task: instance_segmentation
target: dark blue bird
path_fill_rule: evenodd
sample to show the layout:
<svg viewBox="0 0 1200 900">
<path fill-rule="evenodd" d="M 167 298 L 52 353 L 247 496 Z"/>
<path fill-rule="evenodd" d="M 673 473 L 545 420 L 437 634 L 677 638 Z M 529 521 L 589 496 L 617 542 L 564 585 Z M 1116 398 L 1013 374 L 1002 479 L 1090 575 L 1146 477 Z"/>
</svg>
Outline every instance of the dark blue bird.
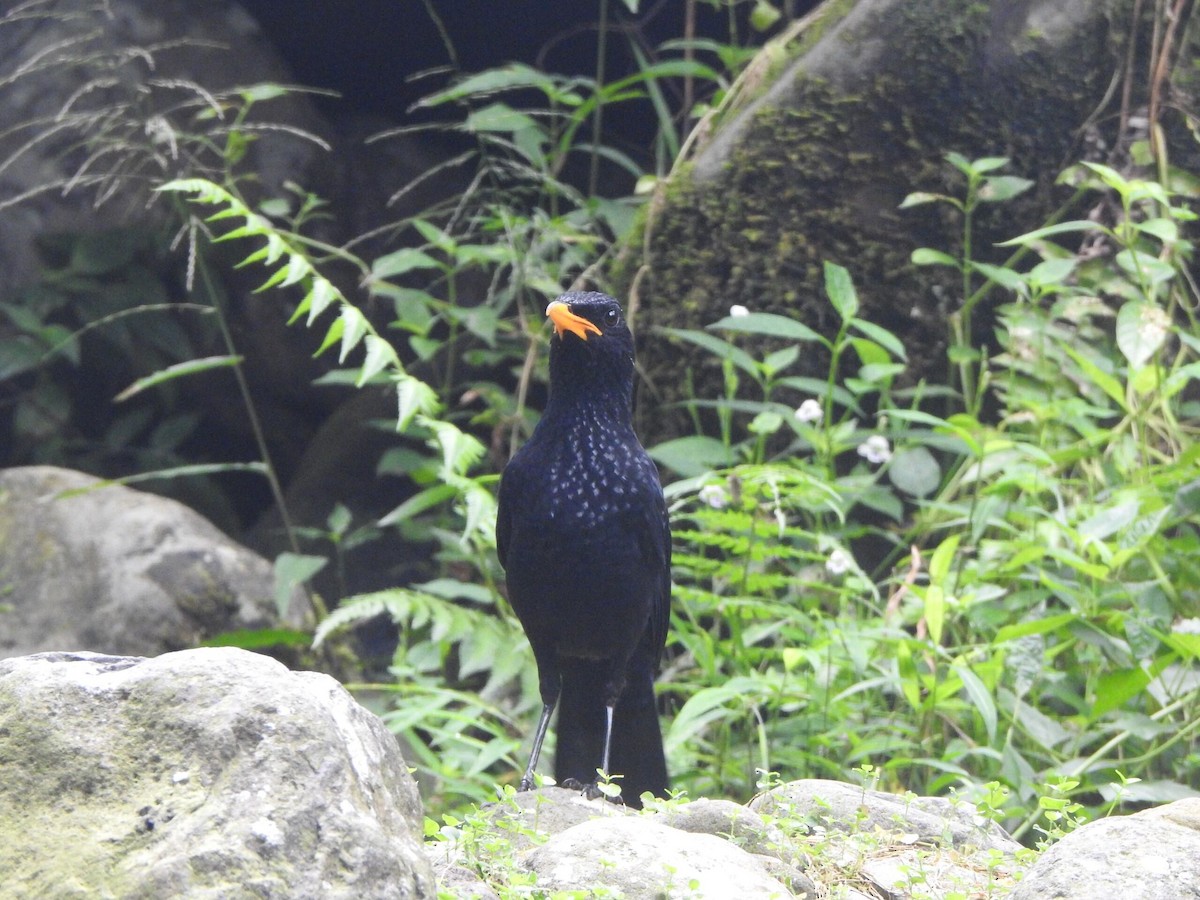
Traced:
<svg viewBox="0 0 1200 900">
<path fill-rule="evenodd" d="M 625 803 L 637 807 L 642 792 L 665 796 L 667 775 L 653 686 L 669 620 L 671 539 L 666 508 L 657 469 L 637 439 L 632 424 L 634 341 L 617 302 L 605 294 L 572 292 L 561 296 L 546 309 L 556 331 L 551 339 L 549 402 L 529 441 L 512 457 L 501 478 L 496 536 L 500 563 L 505 567 L 509 599 L 526 632 L 536 660 L 543 706 L 521 790 L 529 790 L 552 712 L 559 707 L 555 777 L 560 784 L 582 788 L 594 797 L 598 770 L 616 776 Z"/>
</svg>

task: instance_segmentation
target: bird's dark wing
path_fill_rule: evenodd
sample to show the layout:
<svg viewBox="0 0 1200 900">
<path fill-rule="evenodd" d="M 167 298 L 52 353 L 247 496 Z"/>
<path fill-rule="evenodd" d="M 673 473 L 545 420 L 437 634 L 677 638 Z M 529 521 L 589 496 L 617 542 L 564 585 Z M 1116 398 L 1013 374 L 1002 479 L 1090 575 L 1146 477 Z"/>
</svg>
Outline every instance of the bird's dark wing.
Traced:
<svg viewBox="0 0 1200 900">
<path fill-rule="evenodd" d="M 513 499 L 519 491 L 517 483 L 522 480 L 522 471 L 519 465 L 514 467 L 511 462 L 503 474 L 499 486 L 496 527 L 495 532 L 497 553 L 501 566 L 506 569 L 509 544 L 512 532 Z"/>
<path fill-rule="evenodd" d="M 656 665 L 665 644 L 670 615 L 671 571 L 671 557 L 672 551 L 668 512 L 658 480 L 657 470 L 647 457 L 645 464 L 651 475 L 644 480 L 647 495 L 639 505 L 639 521 L 635 525 L 643 557 L 652 563 L 659 574 L 658 588 L 651 600 L 648 623 L 649 646 L 653 653 Z"/>
</svg>

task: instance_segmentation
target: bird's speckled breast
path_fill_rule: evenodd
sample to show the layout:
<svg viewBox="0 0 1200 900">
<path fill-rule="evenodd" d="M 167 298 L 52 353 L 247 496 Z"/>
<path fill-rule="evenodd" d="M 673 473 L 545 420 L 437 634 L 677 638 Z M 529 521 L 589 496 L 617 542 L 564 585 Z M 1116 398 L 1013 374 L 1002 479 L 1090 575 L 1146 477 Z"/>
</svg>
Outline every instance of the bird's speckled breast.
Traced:
<svg viewBox="0 0 1200 900">
<path fill-rule="evenodd" d="M 636 439 L 631 428 L 593 417 L 581 416 L 561 436 L 562 445 L 548 454 L 549 462 L 545 478 L 546 489 L 544 513 L 554 527 L 589 530 L 600 527 L 645 502 L 645 485 L 657 485 L 657 470 Z"/>
</svg>

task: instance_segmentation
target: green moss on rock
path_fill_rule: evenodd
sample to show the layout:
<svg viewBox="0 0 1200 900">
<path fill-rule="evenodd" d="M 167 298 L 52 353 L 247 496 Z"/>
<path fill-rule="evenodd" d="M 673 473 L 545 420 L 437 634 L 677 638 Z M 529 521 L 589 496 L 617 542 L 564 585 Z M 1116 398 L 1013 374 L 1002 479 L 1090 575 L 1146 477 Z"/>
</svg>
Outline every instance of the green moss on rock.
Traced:
<svg viewBox="0 0 1200 900">
<path fill-rule="evenodd" d="M 880 4 L 879 17 L 856 30 L 830 28 L 823 41 L 837 41 L 847 76 L 821 79 L 794 67 L 782 76 L 791 80 L 746 113 L 750 122 L 729 122 L 738 134 L 731 147 L 722 148 L 719 166 L 703 150 L 696 168 L 683 168 L 643 224 L 645 255 L 631 254 L 614 274 L 620 288 L 628 288 L 637 270 L 643 344 L 640 357 L 658 407 L 683 399 L 683 365 L 694 368 L 696 389 L 705 397 L 719 395 L 719 367 L 697 351 L 670 345 L 644 325 L 697 328 L 724 316 L 732 304 L 789 315 L 829 334 L 836 323 L 823 293 L 821 270 L 826 259 L 848 267 L 856 283 L 866 317 L 898 333 L 910 351 L 910 379 L 943 377 L 947 316 L 957 301 L 955 272 L 915 268 L 909 260 L 915 247 L 926 246 L 958 252 L 960 222 L 938 205 L 898 210 L 902 198 L 916 189 L 962 194 L 943 157 L 951 149 L 969 157 L 1010 156 L 1014 173 L 1035 179 L 1037 188 L 1017 201 L 987 208 L 977 221 L 976 244 L 992 259 L 1004 258 L 990 244 L 1038 226 L 1068 195 L 1053 183 L 1062 168 L 1079 156 L 1079 128 L 1102 103 L 1120 53 L 1129 0 L 1113 0 L 1092 11 L 1078 6 L 1079 21 L 1053 44 L 1025 27 L 1030 4 L 935 0 L 919 4 Z M 673 419 L 656 413 L 642 422 L 651 441 L 688 430 L 681 413 Z M 858 71 L 852 60 L 869 42 L 887 43 L 874 65 Z M 826 360 L 806 352 L 804 374 L 824 374 Z M 822 71 L 829 72 L 829 47 L 822 51 Z"/>
</svg>

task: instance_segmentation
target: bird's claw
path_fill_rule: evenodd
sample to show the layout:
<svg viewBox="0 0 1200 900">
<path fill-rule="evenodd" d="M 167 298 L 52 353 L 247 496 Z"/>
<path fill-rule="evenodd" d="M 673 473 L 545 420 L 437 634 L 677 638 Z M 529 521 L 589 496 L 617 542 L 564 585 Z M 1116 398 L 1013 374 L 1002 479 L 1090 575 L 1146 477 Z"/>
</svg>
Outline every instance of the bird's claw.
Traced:
<svg viewBox="0 0 1200 900">
<path fill-rule="evenodd" d="M 620 805 L 625 805 L 619 793 L 610 795 L 603 791 L 597 782 L 584 783 L 574 778 L 566 778 L 559 784 L 562 788 L 579 791 L 585 799 L 590 801 L 604 797 L 612 803 Z"/>
<path fill-rule="evenodd" d="M 532 779 L 522 778 L 518 787 L 518 792 L 526 792 L 535 789 L 535 785 Z"/>
</svg>

